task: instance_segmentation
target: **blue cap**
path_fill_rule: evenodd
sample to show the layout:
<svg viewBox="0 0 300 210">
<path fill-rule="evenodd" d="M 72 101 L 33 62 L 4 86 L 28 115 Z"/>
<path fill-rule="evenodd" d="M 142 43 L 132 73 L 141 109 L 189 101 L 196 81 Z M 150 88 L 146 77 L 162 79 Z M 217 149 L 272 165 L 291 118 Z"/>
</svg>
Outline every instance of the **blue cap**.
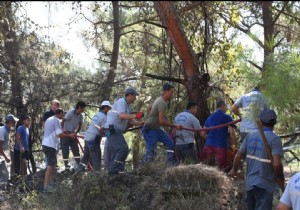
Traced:
<svg viewBox="0 0 300 210">
<path fill-rule="evenodd" d="M 274 110 L 270 109 L 266 109 L 262 111 L 261 111 L 259 115 L 259 119 L 263 122 L 269 124 L 276 123 L 277 116 Z"/>
<path fill-rule="evenodd" d="M 141 95 L 132 87 L 130 87 L 126 89 L 125 94 L 125 95 L 130 94 L 135 94 L 136 96 Z"/>
<path fill-rule="evenodd" d="M 173 86 L 169 83 L 165 83 L 163 86 L 163 91 L 168 91 L 173 88 L 175 87 Z"/>
<path fill-rule="evenodd" d="M 13 116 L 15 115 L 9 114 L 5 117 L 5 121 L 10 122 L 12 121 L 15 122 L 19 121 L 19 119 L 15 117 Z"/>
</svg>

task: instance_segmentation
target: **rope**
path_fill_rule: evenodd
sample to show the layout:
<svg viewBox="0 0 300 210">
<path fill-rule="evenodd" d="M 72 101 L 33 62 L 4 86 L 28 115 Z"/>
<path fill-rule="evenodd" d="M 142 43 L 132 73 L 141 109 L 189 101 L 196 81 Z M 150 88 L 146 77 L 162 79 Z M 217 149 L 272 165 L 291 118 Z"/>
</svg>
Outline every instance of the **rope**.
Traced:
<svg viewBox="0 0 300 210">
<path fill-rule="evenodd" d="M 235 124 L 241 121 L 241 119 L 239 119 L 228 123 L 219 125 L 206 128 L 195 129 L 193 128 L 182 127 L 182 129 L 192 131 L 204 131 L 213 130 L 225 127 L 229 125 Z"/>
<path fill-rule="evenodd" d="M 77 142 L 79 145 L 83 153 L 84 153 L 84 150 L 78 138 L 84 138 L 84 136 L 82 135 L 78 135 L 77 133 L 76 138 Z M 92 170 L 93 170 L 93 168 L 91 164 L 90 163 L 89 161 L 88 163 L 88 168 Z"/>
</svg>

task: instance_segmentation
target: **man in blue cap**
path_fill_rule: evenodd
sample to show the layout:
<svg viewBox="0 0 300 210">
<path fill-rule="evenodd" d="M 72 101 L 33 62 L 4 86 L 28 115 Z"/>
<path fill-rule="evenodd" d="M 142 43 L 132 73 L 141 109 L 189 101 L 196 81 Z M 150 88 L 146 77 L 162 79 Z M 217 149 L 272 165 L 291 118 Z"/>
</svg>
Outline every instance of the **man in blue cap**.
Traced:
<svg viewBox="0 0 300 210">
<path fill-rule="evenodd" d="M 130 87 L 125 90 L 125 97 L 118 98 L 113 105 L 111 109 L 107 114 L 107 120 L 104 126 L 105 131 L 107 138 L 105 142 L 104 153 L 104 158 L 105 168 L 108 172 L 109 175 L 114 175 L 124 173 L 125 169 L 125 161 L 129 153 L 129 148 L 123 134 L 129 126 L 136 125 L 141 125 L 144 123 L 138 120 L 142 119 L 144 113 L 140 112 L 132 115 L 130 106 L 136 99 L 139 94 L 134 88 Z"/>
<path fill-rule="evenodd" d="M 270 109 L 267 109 L 260 112 L 259 117 L 263 127 L 263 131 L 272 154 L 273 161 L 271 163 L 271 157 L 269 157 L 262 138 L 263 138 L 258 129 L 256 132 L 250 133 L 246 136 L 240 148 L 235 157 L 233 167 L 229 174 L 233 177 L 236 177 L 242 157 L 246 155 L 247 163 L 246 180 L 247 202 L 248 210 L 261 210 L 272 209 L 273 195 L 277 189 L 276 181 L 282 190 L 284 187 L 284 181 L 283 166 L 281 160 L 283 153 L 282 143 L 280 137 L 273 132 L 277 119 L 275 111 Z"/>
</svg>

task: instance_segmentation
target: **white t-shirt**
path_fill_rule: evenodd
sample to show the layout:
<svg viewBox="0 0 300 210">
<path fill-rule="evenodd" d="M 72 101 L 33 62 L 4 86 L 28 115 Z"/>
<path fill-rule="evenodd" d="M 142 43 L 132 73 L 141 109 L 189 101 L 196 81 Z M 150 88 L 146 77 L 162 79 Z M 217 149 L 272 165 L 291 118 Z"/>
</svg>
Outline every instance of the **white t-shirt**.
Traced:
<svg viewBox="0 0 300 210">
<path fill-rule="evenodd" d="M 95 139 L 96 135 L 100 135 L 100 129 L 95 126 L 96 125 L 100 127 L 104 127 L 106 120 L 106 116 L 103 112 L 99 111 L 101 112 L 96 113 L 93 117 L 87 130 L 85 133 L 85 139 L 86 141 L 90 141 Z"/>
<path fill-rule="evenodd" d="M 60 121 L 56 116 L 52 116 L 45 121 L 44 130 L 44 135 L 42 145 L 50 147 L 55 149 L 58 150 L 59 140 L 60 139 L 56 136 L 62 133 L 62 130 Z"/>
</svg>

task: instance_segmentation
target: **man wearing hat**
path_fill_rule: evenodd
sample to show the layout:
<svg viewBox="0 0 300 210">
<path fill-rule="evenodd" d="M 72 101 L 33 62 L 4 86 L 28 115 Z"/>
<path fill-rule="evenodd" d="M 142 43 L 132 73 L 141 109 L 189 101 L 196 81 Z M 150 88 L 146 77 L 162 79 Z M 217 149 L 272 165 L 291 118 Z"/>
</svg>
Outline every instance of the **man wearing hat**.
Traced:
<svg viewBox="0 0 300 210">
<path fill-rule="evenodd" d="M 146 142 L 146 153 L 144 154 L 142 162 L 145 162 L 154 160 L 156 155 L 156 147 L 157 141 L 162 142 L 166 146 L 166 150 L 167 154 L 166 155 L 167 163 L 170 165 L 176 165 L 180 162 L 174 158 L 174 142 L 170 137 L 165 131 L 161 129 L 161 125 L 162 126 L 172 127 L 176 129 L 181 129 L 182 126 L 173 124 L 166 119 L 167 103 L 172 97 L 174 92 L 174 87 L 169 83 L 165 83 L 163 86 L 163 94 L 155 100 L 152 106 L 149 114 L 142 129 L 142 133 L 144 138 Z"/>
<path fill-rule="evenodd" d="M 112 106 L 109 101 L 103 101 L 101 104 L 100 111 L 94 115 L 90 122 L 90 124 L 88 128 L 85 133 L 85 141 L 84 154 L 80 162 L 80 164 L 76 171 L 83 171 L 91 158 L 91 160 L 93 167 L 94 171 L 100 171 L 101 167 L 101 153 L 100 144 L 101 140 L 104 135 L 104 127 L 106 120 L 107 116 L 107 112 L 111 109 Z"/>
<path fill-rule="evenodd" d="M 246 180 L 247 202 L 248 210 L 259 210 L 272 209 L 273 195 L 277 189 L 276 182 L 282 189 L 284 186 L 284 179 L 283 168 L 281 160 L 283 153 L 282 143 L 280 137 L 273 132 L 274 126 L 276 123 L 277 116 L 273 109 L 267 109 L 260 112 L 259 117 L 263 127 L 263 131 L 272 154 L 273 161 L 271 162 L 270 158 L 264 145 L 264 142 L 259 131 L 247 134 L 234 160 L 234 164 L 230 174 L 232 177 L 236 177 L 242 157 L 246 154 L 247 163 Z"/>
<path fill-rule="evenodd" d="M 141 125 L 144 123 L 141 121 L 136 121 L 143 117 L 143 113 L 139 112 L 136 114 L 131 114 L 130 105 L 136 100 L 136 96 L 140 95 L 138 94 L 134 88 L 130 87 L 125 90 L 125 97 L 118 98 L 113 105 L 111 110 L 107 114 L 107 120 L 104 127 L 107 138 L 104 149 L 104 157 L 105 167 L 109 175 L 119 174 L 124 172 L 125 168 L 125 161 L 129 153 L 128 145 L 124 138 L 123 134 L 129 126 L 136 125 Z"/>
<path fill-rule="evenodd" d="M 2 184 L 6 185 L 8 180 L 9 176 L 6 164 L 10 162 L 10 159 L 8 158 L 9 150 L 9 133 L 12 127 L 13 128 L 14 127 L 16 123 L 19 119 L 15 117 L 11 114 L 8 114 L 5 118 L 5 125 L 1 127 L 0 128 L 0 166 L 1 164 L 0 171 L 0 182 L 1 186 Z M 3 159 L 4 157 L 4 161 Z"/>
</svg>

